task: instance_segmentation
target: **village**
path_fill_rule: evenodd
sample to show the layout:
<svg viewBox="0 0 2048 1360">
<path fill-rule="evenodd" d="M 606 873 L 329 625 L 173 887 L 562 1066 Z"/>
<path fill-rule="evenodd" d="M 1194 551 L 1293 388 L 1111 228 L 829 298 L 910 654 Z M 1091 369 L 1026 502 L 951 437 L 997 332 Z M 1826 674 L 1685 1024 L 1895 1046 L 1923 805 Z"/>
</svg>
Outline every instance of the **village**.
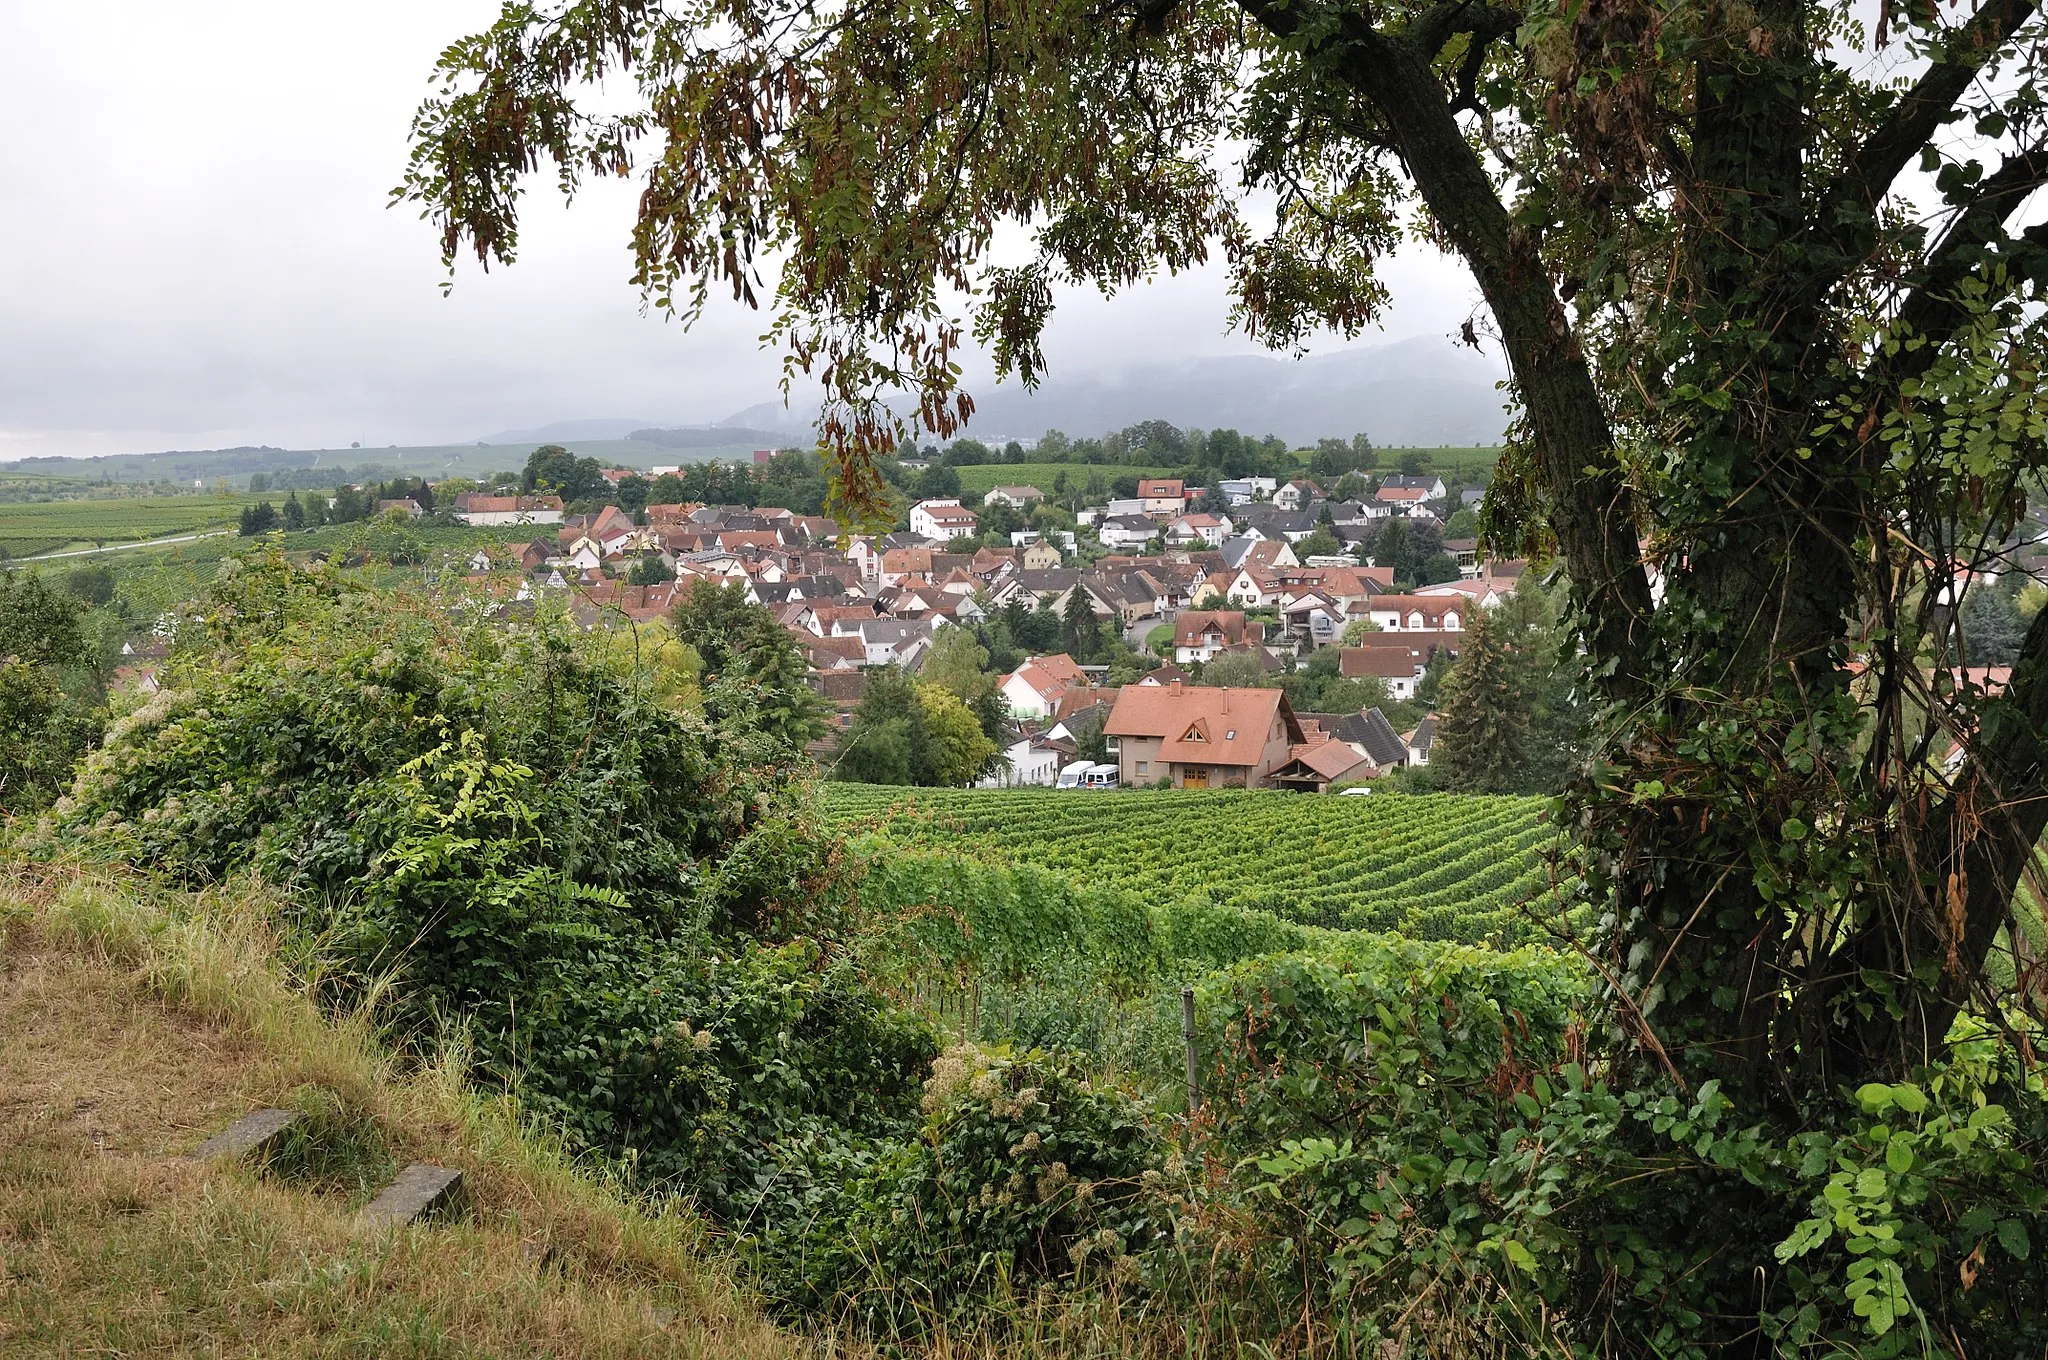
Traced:
<svg viewBox="0 0 2048 1360">
<path fill-rule="evenodd" d="M 1427 712 L 1398 727 L 1377 704 L 1349 712 L 1298 712 L 1278 684 L 1220 684 L 1215 677 L 1281 676 L 1333 647 L 1342 679 L 1376 681 L 1403 712 L 1412 707 L 1432 668 L 1456 659 L 1473 612 L 1497 607 L 1514 590 L 1525 563 L 1481 558 L 1474 540 L 1442 539 L 1438 581 L 1397 590 L 1395 566 L 1375 563 L 1368 547 L 1388 520 L 1438 533 L 1459 507 L 1439 476 L 1385 474 L 1367 495 L 1338 501 L 1313 479 L 1233 478 L 1210 490 L 1173 478 L 1139 478 L 1135 494 L 1077 510 L 1073 530 L 1019 529 L 994 546 L 982 530 L 985 516 L 1015 522 L 1047 498 L 1037 485 L 998 485 L 978 499 L 932 496 L 908 506 L 907 527 L 888 534 L 844 536 L 836 520 L 769 507 L 667 503 L 570 515 L 557 495 L 465 495 L 455 500 L 454 517 L 472 526 L 534 528 L 531 540 L 473 554 L 468 572 L 520 603 L 558 595 L 584 625 L 661 620 L 696 580 L 729 586 L 772 613 L 800 647 L 809 680 L 843 731 L 879 667 L 917 675 L 943 631 L 1002 619 L 1083 620 L 1118 645 L 1116 663 L 1060 650 L 1033 651 L 1002 672 L 996 687 L 1008 711 L 1002 765 L 981 786 L 1264 788 L 1327 792 L 1429 762 L 1434 724 Z M 381 514 L 409 515 L 418 509 L 403 501 L 379 504 Z M 834 745 L 831 735 L 812 748 L 825 761 Z M 606 481 L 640 475 L 615 468 Z"/>
</svg>

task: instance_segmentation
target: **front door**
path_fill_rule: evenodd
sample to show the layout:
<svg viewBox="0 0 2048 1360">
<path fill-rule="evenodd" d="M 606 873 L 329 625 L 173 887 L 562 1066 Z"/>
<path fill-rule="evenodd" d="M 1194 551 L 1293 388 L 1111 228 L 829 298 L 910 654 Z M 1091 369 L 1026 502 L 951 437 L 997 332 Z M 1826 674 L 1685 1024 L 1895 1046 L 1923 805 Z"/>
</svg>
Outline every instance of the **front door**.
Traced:
<svg viewBox="0 0 2048 1360">
<path fill-rule="evenodd" d="M 1188 789 L 1206 789 L 1208 785 L 1208 772 L 1206 768 L 1194 767 L 1184 767 L 1182 773 L 1182 787 Z"/>
</svg>

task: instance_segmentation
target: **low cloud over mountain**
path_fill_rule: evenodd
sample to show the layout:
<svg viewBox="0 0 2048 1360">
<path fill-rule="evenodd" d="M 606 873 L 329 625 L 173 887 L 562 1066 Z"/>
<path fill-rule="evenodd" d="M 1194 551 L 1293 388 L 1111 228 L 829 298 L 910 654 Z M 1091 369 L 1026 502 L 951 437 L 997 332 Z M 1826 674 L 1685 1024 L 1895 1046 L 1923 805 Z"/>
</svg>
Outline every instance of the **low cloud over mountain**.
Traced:
<svg viewBox="0 0 2048 1360">
<path fill-rule="evenodd" d="M 1166 419 L 1183 426 L 1235 428 L 1249 435 L 1278 435 L 1294 444 L 1364 431 L 1379 445 L 1481 445 L 1499 442 L 1507 425 L 1506 394 L 1495 387 L 1505 370 L 1494 350 L 1478 353 L 1443 338 L 1426 337 L 1303 359 L 1249 355 L 1149 361 L 1140 359 L 1117 371 L 1051 373 L 1035 393 L 1012 382 L 971 388 L 978 409 L 966 433 L 980 439 L 1030 438 L 1054 427 L 1074 436 L 1093 435 L 1148 419 Z M 816 410 L 793 411 L 771 401 L 737 411 L 723 423 L 794 434 L 809 430 Z"/>
</svg>

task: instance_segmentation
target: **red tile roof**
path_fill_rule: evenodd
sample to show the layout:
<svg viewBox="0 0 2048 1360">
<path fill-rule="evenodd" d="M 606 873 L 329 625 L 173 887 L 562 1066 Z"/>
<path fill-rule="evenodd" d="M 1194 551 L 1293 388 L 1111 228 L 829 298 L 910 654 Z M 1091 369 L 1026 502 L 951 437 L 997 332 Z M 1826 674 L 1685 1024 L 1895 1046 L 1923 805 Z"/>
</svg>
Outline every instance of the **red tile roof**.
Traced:
<svg viewBox="0 0 2048 1360">
<path fill-rule="evenodd" d="M 1106 734 L 1119 737 L 1150 737 L 1163 739 L 1158 759 L 1175 763 L 1253 767 L 1262 761 L 1275 718 L 1283 719 L 1289 740 L 1299 741 L 1302 732 L 1281 690 L 1261 688 L 1217 688 L 1171 684 L 1165 687 L 1125 685 L 1105 727 Z"/>
</svg>

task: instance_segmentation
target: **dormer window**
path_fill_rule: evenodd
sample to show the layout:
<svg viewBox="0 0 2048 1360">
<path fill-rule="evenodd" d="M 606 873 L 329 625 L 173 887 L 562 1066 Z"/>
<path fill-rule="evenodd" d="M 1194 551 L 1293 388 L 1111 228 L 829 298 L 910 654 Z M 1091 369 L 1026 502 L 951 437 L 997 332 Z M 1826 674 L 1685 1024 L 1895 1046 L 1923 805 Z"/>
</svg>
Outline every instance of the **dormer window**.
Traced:
<svg viewBox="0 0 2048 1360">
<path fill-rule="evenodd" d="M 1182 742 L 1205 742 L 1206 738 L 1198 724 L 1189 727 L 1182 737 Z"/>
</svg>

